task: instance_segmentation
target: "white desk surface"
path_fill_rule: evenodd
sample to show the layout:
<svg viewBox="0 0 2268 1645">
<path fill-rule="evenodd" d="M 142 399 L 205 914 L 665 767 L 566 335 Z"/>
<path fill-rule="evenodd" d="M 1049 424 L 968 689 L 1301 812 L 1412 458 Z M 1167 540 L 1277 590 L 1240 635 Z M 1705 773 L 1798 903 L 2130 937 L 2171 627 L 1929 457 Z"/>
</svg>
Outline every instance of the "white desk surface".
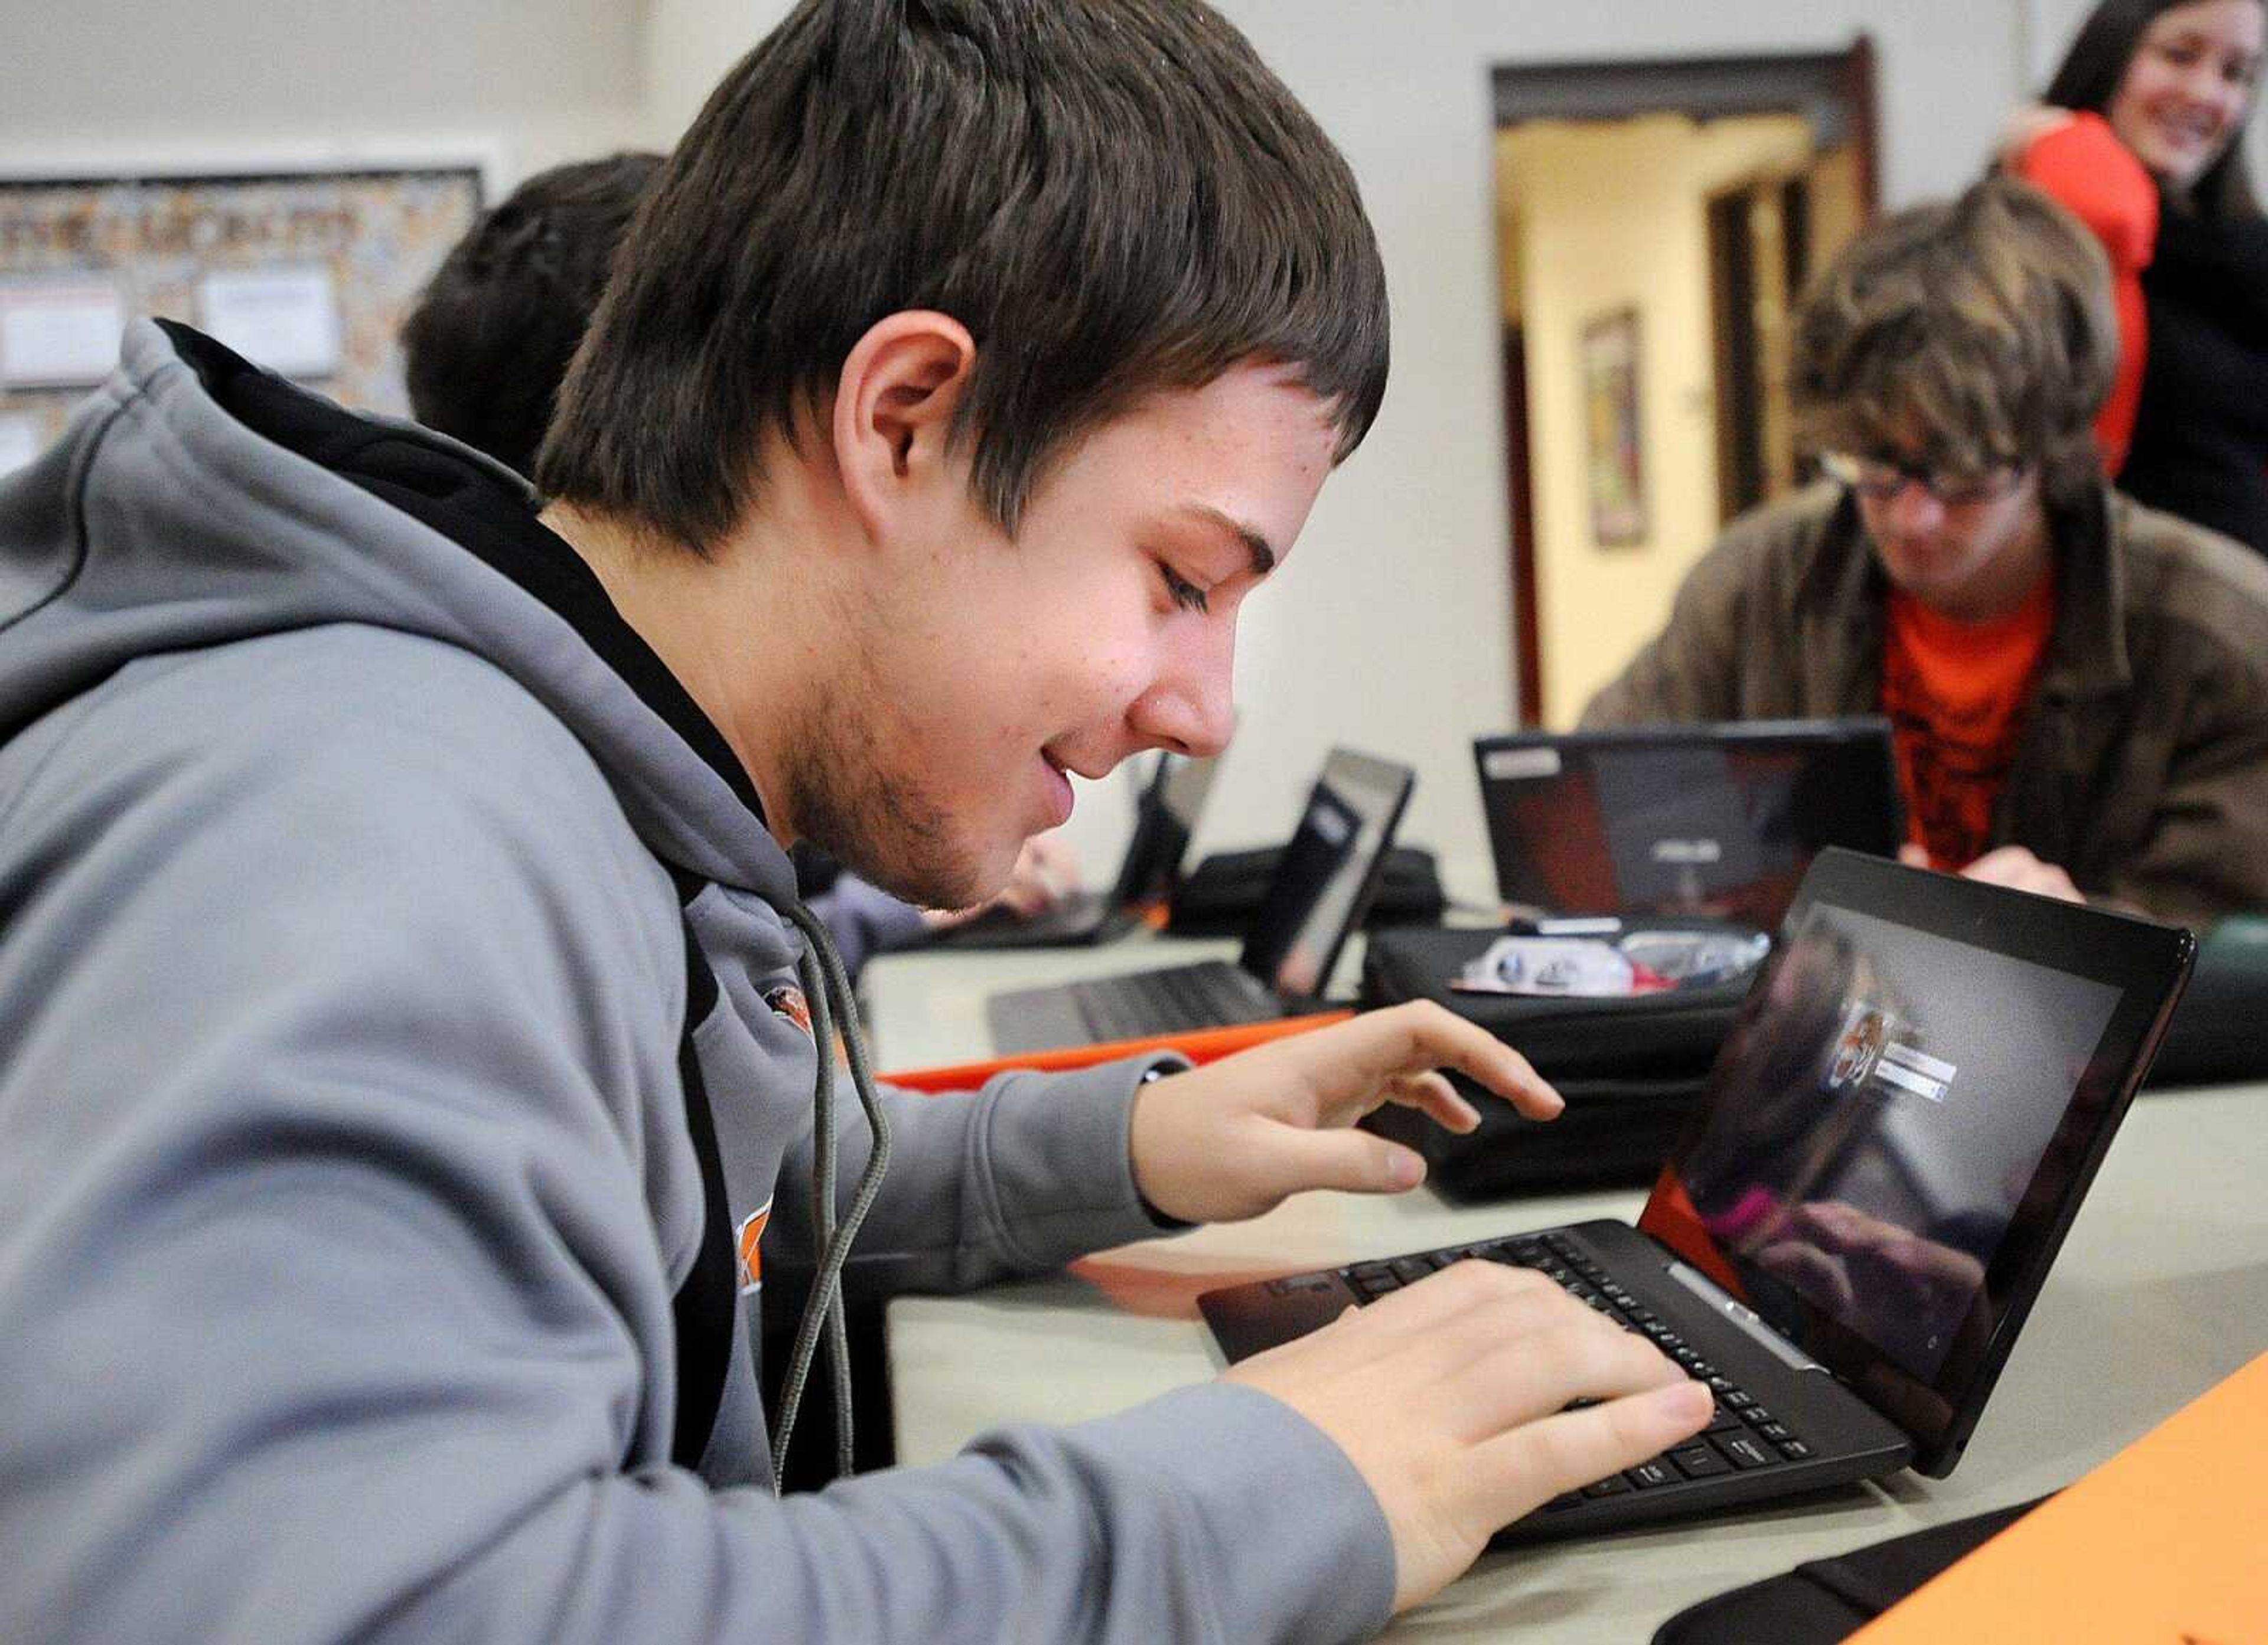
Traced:
<svg viewBox="0 0 2268 1645">
<path fill-rule="evenodd" d="M 1646 1641 L 1663 1619 L 1712 1594 L 1881 1539 L 2043 1494 L 2069 1482 L 2268 1347 L 2268 1084 L 2146 1094 L 2127 1118 L 1958 1470 L 1940 1482 L 1907 1474 L 1797 1508 L 1485 1555 L 1470 1574 L 1388 1630 L 1395 1641 Z M 1644 1196 L 1629 1191 L 1454 1209 L 1425 1189 L 1392 1201 L 1331 1193 L 1301 1195 L 1267 1217 L 1098 1253 L 1061 1276 L 1005 1285 L 957 1298 L 901 1298 L 888 1308 L 888 1349 L 898 1453 L 909 1464 L 941 1460 L 987 1428 L 1014 1421 L 1070 1421 L 1109 1413 L 1215 1373 L 1222 1362 L 1193 1306 L 1197 1292 L 1235 1281 L 1606 1215 L 1634 1217 Z M 1075 953 L 889 957 L 869 970 L 887 1067 L 982 1055 L 983 995 L 1035 979 L 1160 962 L 1183 945 L 1160 944 Z"/>
</svg>

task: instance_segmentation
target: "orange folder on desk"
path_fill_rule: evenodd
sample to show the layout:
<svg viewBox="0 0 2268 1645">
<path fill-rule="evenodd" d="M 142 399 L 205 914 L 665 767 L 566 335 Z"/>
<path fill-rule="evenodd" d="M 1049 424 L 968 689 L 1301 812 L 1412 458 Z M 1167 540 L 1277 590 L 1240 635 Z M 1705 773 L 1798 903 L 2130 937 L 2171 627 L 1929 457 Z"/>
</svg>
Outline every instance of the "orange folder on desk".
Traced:
<svg viewBox="0 0 2268 1645">
<path fill-rule="evenodd" d="M 1854 1635 L 1852 1645 L 1940 1645 L 1951 1641 L 2163 1642 L 2167 1645 L 2268 1645 L 2268 1355 L 2262 1355 L 1935 1577 Z"/>
<path fill-rule="evenodd" d="M 1017 1069 L 1055 1070 L 1073 1069 L 1146 1052 L 1175 1051 L 1198 1065 L 1263 1042 L 1347 1020 L 1355 1013 L 1349 1010 L 1337 1010 L 1283 1018 L 1131 1039 L 1039 1051 L 987 1060 L 882 1074 L 880 1078 L 887 1083 L 933 1092 L 976 1088 L 998 1073 Z"/>
</svg>

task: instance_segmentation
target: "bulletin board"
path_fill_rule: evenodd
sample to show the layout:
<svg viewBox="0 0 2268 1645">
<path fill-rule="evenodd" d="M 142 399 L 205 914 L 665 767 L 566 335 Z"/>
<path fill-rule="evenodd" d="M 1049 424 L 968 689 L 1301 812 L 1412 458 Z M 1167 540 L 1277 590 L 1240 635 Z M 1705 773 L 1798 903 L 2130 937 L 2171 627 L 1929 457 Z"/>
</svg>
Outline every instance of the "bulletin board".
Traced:
<svg viewBox="0 0 2268 1645">
<path fill-rule="evenodd" d="M 473 225 L 483 202 L 481 168 L 471 165 L 186 176 L 0 179 L 0 473 L 53 440 L 76 405 L 115 362 L 119 333 L 132 318 L 162 315 L 205 329 L 254 359 L 351 407 L 401 415 L 408 409 L 397 336 L 411 305 L 448 249 Z"/>
</svg>

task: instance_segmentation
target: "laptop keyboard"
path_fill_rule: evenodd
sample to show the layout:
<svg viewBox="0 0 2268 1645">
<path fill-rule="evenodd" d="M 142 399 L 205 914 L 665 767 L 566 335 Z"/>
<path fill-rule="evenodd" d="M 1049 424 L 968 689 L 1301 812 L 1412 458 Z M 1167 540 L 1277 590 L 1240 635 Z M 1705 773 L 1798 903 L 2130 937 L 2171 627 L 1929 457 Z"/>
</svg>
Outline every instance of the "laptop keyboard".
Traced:
<svg viewBox="0 0 2268 1645">
<path fill-rule="evenodd" d="M 1808 1459 L 1814 1450 L 1797 1433 L 1708 1360 L 1616 1281 L 1568 1234 L 1557 1231 L 1511 1237 L 1344 1267 L 1336 1271 L 1363 1304 L 1459 1259 L 1479 1259 L 1536 1270 L 1623 1328 L 1646 1335 L 1691 1377 L 1707 1384 L 1715 1393 L 1716 1406 L 1705 1430 L 1685 1443 L 1625 1471 L 1546 1502 L 1539 1513 L 1563 1511 L 1585 1501 L 1634 1492 L 1652 1492 L 1724 1474 L 1771 1467 Z"/>
<path fill-rule="evenodd" d="M 1106 977 L 1068 985 L 1089 1032 L 1097 1042 L 1138 1038 L 1261 1020 L 1278 1013 L 1273 1002 L 1261 998 L 1249 974 L 1226 960 L 1211 960 L 1187 966 Z"/>
</svg>

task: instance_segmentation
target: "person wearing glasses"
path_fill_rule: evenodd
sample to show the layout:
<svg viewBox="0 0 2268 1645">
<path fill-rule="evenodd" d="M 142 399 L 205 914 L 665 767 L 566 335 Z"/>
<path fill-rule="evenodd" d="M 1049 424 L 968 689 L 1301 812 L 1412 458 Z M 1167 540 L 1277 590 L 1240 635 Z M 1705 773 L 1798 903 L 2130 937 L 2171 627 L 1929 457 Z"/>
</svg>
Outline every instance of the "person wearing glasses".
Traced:
<svg viewBox="0 0 2268 1645">
<path fill-rule="evenodd" d="M 2204 921 L 2268 904 L 2268 566 L 2226 538 L 2133 502 L 2103 481 L 2090 423 L 2112 378 L 2117 341 L 2104 253 L 2073 217 L 2030 185 L 1996 175 L 1957 198 L 1896 214 L 1859 237 L 1821 278 L 1798 315 L 1790 394 L 1800 439 L 1818 458 L 1821 481 L 1735 521 L 1685 580 L 1666 628 L 1586 708 L 1587 726 L 1882 713 L 1891 720 L 1913 861 L 2068 899 L 2102 899 L 2175 920 Z"/>
</svg>

